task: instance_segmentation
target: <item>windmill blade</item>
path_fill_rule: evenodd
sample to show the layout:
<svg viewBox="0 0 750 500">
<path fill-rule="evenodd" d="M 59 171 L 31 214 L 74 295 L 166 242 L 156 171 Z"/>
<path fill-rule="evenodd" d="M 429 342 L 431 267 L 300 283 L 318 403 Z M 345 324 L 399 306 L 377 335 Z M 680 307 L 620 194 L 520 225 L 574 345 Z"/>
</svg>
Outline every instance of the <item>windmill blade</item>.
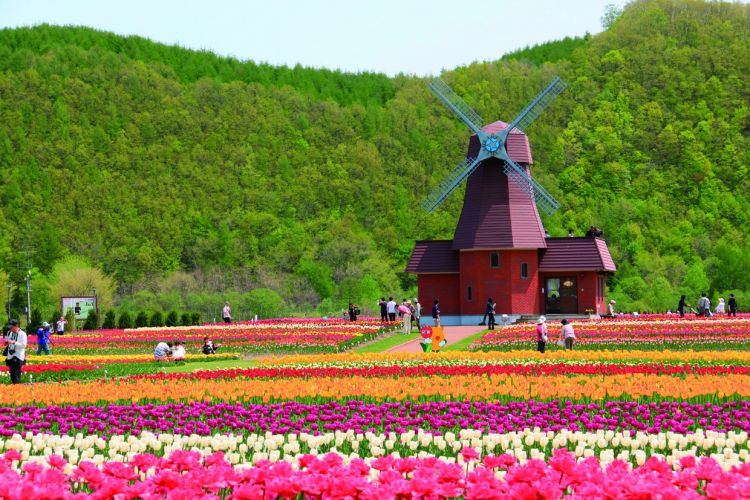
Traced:
<svg viewBox="0 0 750 500">
<path fill-rule="evenodd" d="M 467 126 L 481 137 L 484 134 L 481 129 L 484 123 L 480 116 L 462 99 L 440 78 L 435 78 L 430 82 L 429 87 L 436 96 L 442 100 L 444 104 L 456 114 Z"/>
<path fill-rule="evenodd" d="M 529 175 L 525 169 L 521 167 L 512 160 L 508 159 L 505 162 L 504 172 L 510 180 L 512 180 L 517 186 L 526 191 L 529 195 L 534 197 L 537 207 L 541 209 L 545 214 L 550 215 L 559 209 L 559 203 L 536 181 Z"/>
<path fill-rule="evenodd" d="M 427 212 L 431 212 L 439 204 L 469 175 L 476 169 L 483 159 L 481 156 L 476 158 L 468 157 L 457 165 L 453 170 L 430 194 L 423 202 L 422 206 Z"/>
<path fill-rule="evenodd" d="M 516 128 L 524 132 L 533 122 L 554 100 L 568 85 L 558 77 L 555 77 L 546 88 L 535 97 L 516 117 L 509 125 L 506 130 L 509 132 Z"/>
</svg>

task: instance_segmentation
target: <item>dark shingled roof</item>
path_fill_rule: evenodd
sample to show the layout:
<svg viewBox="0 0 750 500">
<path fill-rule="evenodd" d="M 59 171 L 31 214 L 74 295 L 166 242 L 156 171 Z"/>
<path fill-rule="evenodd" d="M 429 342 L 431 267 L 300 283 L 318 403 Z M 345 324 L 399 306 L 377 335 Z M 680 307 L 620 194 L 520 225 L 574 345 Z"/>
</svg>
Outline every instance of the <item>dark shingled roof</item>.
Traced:
<svg viewBox="0 0 750 500">
<path fill-rule="evenodd" d="M 545 232 L 531 193 L 522 189 L 514 182 L 510 182 L 503 171 L 504 161 L 491 158 L 486 160 L 469 176 L 464 197 L 464 204 L 454 236 L 452 249 L 526 249 L 545 248 Z"/>
<path fill-rule="evenodd" d="M 417 241 L 405 271 L 413 273 L 459 273 L 459 252 L 452 250 L 452 240 L 441 240 L 425 241 Z"/>
<path fill-rule="evenodd" d="M 543 253 L 539 267 L 539 272 L 562 271 L 577 271 L 590 270 L 615 272 L 616 268 L 605 241 L 599 238 L 587 237 L 567 237 L 563 238 L 546 238 L 547 248 Z"/>
</svg>

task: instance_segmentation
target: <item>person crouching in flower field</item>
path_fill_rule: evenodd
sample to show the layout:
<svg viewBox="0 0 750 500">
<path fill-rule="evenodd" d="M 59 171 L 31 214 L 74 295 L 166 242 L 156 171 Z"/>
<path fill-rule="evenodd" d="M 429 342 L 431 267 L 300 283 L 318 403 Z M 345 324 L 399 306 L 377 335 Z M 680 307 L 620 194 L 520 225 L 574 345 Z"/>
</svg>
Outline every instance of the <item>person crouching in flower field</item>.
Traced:
<svg viewBox="0 0 750 500">
<path fill-rule="evenodd" d="M 572 351 L 575 338 L 576 338 L 572 324 L 570 324 L 566 318 L 561 321 L 562 326 L 561 333 L 563 340 L 565 348 Z"/>
<path fill-rule="evenodd" d="M 154 358 L 157 360 L 167 360 L 171 359 L 171 355 L 172 343 L 170 342 L 161 342 L 157 344 L 157 345 L 154 351 Z"/>
<path fill-rule="evenodd" d="M 184 346 L 184 342 L 180 341 L 175 341 L 174 346 L 172 350 L 172 361 L 184 361 L 186 357 L 186 351 Z"/>
<path fill-rule="evenodd" d="M 548 336 L 546 320 L 546 316 L 540 316 L 537 321 L 537 326 L 536 330 L 537 332 L 537 349 L 539 353 L 544 353 L 546 348 L 546 344 L 548 341 Z"/>
</svg>

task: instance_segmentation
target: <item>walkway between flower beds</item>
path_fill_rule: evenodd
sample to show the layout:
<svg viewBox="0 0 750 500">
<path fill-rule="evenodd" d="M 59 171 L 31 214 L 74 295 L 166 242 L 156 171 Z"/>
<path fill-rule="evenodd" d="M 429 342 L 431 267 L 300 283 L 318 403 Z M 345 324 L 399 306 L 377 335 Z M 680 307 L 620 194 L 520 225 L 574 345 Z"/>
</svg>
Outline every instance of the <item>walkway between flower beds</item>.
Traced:
<svg viewBox="0 0 750 500">
<path fill-rule="evenodd" d="M 479 332 L 487 327 L 476 325 L 478 326 L 449 326 L 444 329 L 448 345 L 451 345 Z M 417 337 L 396 346 L 385 352 L 407 352 L 411 353 L 424 352 L 419 344 L 421 337 Z"/>
</svg>

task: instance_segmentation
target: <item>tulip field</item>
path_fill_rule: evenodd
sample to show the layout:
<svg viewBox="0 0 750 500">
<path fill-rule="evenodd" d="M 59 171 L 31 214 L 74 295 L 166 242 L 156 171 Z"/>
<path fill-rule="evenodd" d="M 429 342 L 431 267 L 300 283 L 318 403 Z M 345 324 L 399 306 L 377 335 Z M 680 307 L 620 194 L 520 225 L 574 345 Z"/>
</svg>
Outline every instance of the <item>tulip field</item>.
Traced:
<svg viewBox="0 0 750 500">
<path fill-rule="evenodd" d="M 483 333 L 468 350 L 433 353 L 356 353 L 346 347 L 372 337 L 388 326 L 366 321 L 356 325 L 340 321 L 277 321 L 262 324 L 117 331 L 65 336 L 66 342 L 56 342 L 46 365 L 66 366 L 79 375 L 3 388 L 0 395 L 0 498 L 158 498 L 319 499 L 326 498 L 397 499 L 615 497 L 708 498 L 750 497 L 750 318 L 683 319 L 652 317 L 574 322 L 579 343 L 572 352 L 554 347 L 544 354 L 535 351 L 535 324 L 514 325 Z M 148 357 L 156 341 L 180 337 L 188 344 L 188 370 L 173 372 Z M 213 369 L 197 350 L 205 334 L 227 346 L 224 361 L 254 354 L 252 365 Z M 24 377 L 42 363 L 42 357 L 31 356 Z M 112 370 L 119 365 L 132 367 L 113 376 Z"/>
</svg>

